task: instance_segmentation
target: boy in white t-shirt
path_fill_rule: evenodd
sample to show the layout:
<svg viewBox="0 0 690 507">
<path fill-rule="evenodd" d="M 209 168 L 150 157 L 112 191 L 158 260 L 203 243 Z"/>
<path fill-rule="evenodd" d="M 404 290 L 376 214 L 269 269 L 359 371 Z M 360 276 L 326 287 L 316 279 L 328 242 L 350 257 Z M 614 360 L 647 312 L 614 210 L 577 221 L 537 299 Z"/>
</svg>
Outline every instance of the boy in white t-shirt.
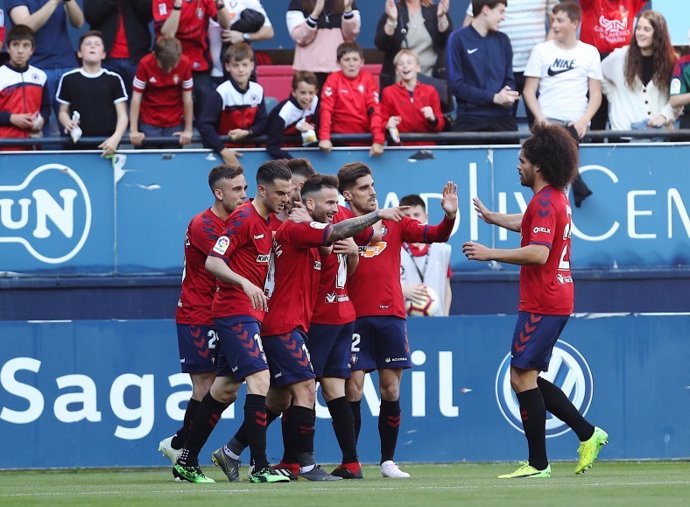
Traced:
<svg viewBox="0 0 690 507">
<path fill-rule="evenodd" d="M 577 40 L 577 31 L 581 17 L 581 10 L 577 2 L 567 1 L 555 6 L 553 10 L 552 27 L 554 39 L 538 44 L 532 51 L 525 70 L 526 80 L 523 95 L 525 103 L 535 117 L 535 123 L 555 123 L 565 126 L 579 141 L 583 138 L 591 120 L 601 104 L 602 93 L 601 88 L 602 74 L 599 54 L 595 47 Z M 578 175 L 573 183 L 574 205 L 578 207 L 592 192 Z"/>
</svg>

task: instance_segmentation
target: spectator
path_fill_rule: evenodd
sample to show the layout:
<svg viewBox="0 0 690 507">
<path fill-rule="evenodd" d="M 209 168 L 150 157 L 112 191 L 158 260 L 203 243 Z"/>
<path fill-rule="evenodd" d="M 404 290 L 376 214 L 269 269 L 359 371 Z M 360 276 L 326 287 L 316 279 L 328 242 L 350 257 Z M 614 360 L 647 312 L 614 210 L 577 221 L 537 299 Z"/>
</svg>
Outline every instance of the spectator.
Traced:
<svg viewBox="0 0 690 507">
<path fill-rule="evenodd" d="M 539 44 L 533 49 L 525 70 L 526 81 L 524 92 L 524 100 L 534 116 L 536 124 L 553 123 L 565 126 L 578 140 L 584 137 L 591 119 L 598 108 L 601 100 L 601 65 L 596 48 L 577 39 L 577 31 L 581 16 L 581 10 L 576 2 L 567 1 L 554 6 L 552 26 L 554 39 Z M 572 184 L 575 207 L 579 206 L 592 193 L 578 174 Z"/>
<path fill-rule="evenodd" d="M 401 266 L 400 275 L 403 294 L 406 301 L 417 300 L 425 301 L 427 293 L 427 286 L 435 291 L 439 299 L 439 310 L 432 316 L 448 316 L 452 298 L 450 280 L 452 273 L 450 266 L 451 246 L 446 243 L 413 243 L 403 242 L 401 252 Z M 424 200 L 418 195 L 405 195 L 400 201 L 399 206 L 409 206 L 406 215 L 417 220 L 423 224 L 428 224 L 428 217 Z"/>
<path fill-rule="evenodd" d="M 58 86 L 57 99 L 60 105 L 58 118 L 66 133 L 74 137 L 79 137 L 72 132 L 79 128 L 85 137 L 107 137 L 99 146 L 105 156 L 114 154 L 127 127 L 128 121 L 126 107 L 127 96 L 123 80 L 118 74 L 104 69 L 101 64 L 105 58 L 104 36 L 98 31 L 87 31 L 80 37 L 78 56 L 82 62 L 82 67 L 65 73 L 61 78 Z M 80 119 L 74 119 L 75 111 L 79 113 Z"/>
<path fill-rule="evenodd" d="M 550 22 L 552 9 L 560 0 L 513 0 L 506 6 L 505 17 L 499 29 L 509 37 L 513 52 L 512 68 L 518 92 L 522 94 L 525 82 L 524 71 L 531 52 L 535 45 L 545 41 L 547 37 L 546 24 Z M 471 2 L 469 3 L 463 26 L 470 24 L 473 19 Z M 529 109 L 525 108 L 530 126 L 534 120 Z M 514 102 L 513 115 L 517 113 L 518 102 Z"/>
<path fill-rule="evenodd" d="M 670 104 L 674 107 L 680 108 L 684 106 L 684 112 L 680 119 L 680 123 L 679 127 L 682 129 L 690 129 L 690 55 L 685 55 L 679 59 L 674 68 L 670 89 Z M 690 141 L 690 138 L 686 138 L 685 141 Z"/>
<path fill-rule="evenodd" d="M 194 83 L 193 93 L 195 113 L 197 119 L 203 110 L 206 99 L 213 94 L 214 84 L 210 74 L 208 38 L 209 19 L 216 19 L 224 30 L 230 27 L 230 15 L 224 4 L 223 0 L 198 0 L 194 2 L 181 0 L 153 0 L 153 18 L 157 36 L 164 35 L 177 38 L 182 43 L 182 51 L 191 61 Z"/>
<path fill-rule="evenodd" d="M 595 47 L 599 52 L 601 61 L 616 49 L 630 44 L 632 37 L 635 17 L 648 2 L 647 0 L 579 0 L 582 11 L 582 21 L 580 35 L 580 40 Z M 592 119 L 590 127 L 594 130 L 605 130 L 609 108 L 606 97 L 602 97 L 601 105 Z"/>
<path fill-rule="evenodd" d="M 130 141 L 135 146 L 141 146 L 146 137 L 163 137 L 178 136 L 180 145 L 184 146 L 190 143 L 192 138 L 193 110 L 192 94 L 193 84 L 191 64 L 188 58 L 182 54 L 181 44 L 176 38 L 162 36 L 156 42 L 153 53 L 147 54 L 139 63 L 133 85 L 134 89 L 130 109 Z"/>
<path fill-rule="evenodd" d="M 676 112 L 669 102 L 669 89 L 674 66 L 677 60 L 670 38 L 666 21 L 660 13 L 653 11 L 645 11 L 640 16 L 636 26 L 634 36 L 629 46 L 617 49 L 602 61 L 603 90 L 610 102 L 609 119 L 612 130 L 629 130 L 639 128 L 671 128 L 677 116 Z"/>
<path fill-rule="evenodd" d="M 448 15 L 449 0 L 440 0 L 438 4 L 433 4 L 433 0 L 386 0 L 384 13 L 378 21 L 375 39 L 376 47 L 385 53 L 380 78 L 380 86 L 382 90 L 396 81 L 396 72 L 394 60 L 399 50 L 404 47 L 414 51 L 418 58 L 420 67 L 420 73 L 425 76 L 445 79 L 445 49 L 448 38 L 452 30 L 452 24 Z"/>
<path fill-rule="evenodd" d="M 90 24 L 90 29 L 100 31 L 104 34 L 106 53 L 107 57 L 103 64 L 104 68 L 117 73 L 123 78 L 128 96 L 132 97 L 132 86 L 138 63 L 151 50 L 151 37 L 149 24 L 152 20 L 152 0 L 84 0 L 84 12 L 86 20 Z"/>
<path fill-rule="evenodd" d="M 514 104 L 519 98 L 512 70 L 512 51 L 510 41 L 506 35 L 497 30 L 504 17 L 507 0 L 472 0 L 474 17 L 471 24 L 452 33 L 448 43 L 447 54 L 448 81 L 457 102 L 457 117 L 454 127 L 455 131 L 517 131 L 517 124 L 511 110 Z"/>
<path fill-rule="evenodd" d="M 370 156 L 380 156 L 383 152 L 385 138 L 380 111 L 378 84 L 372 74 L 362 69 L 364 63 L 362 47 L 353 42 L 344 42 L 337 48 L 337 62 L 342 70 L 332 73 L 326 80 L 321 96 L 318 137 L 320 149 L 329 153 L 332 148 L 331 133 L 372 133 L 373 141 L 370 150 Z"/>
<path fill-rule="evenodd" d="M 224 66 L 230 77 L 218 87 L 208 100 L 197 122 L 197 127 L 201 135 L 204 146 L 212 149 L 220 155 L 226 165 L 238 165 L 236 153 L 232 148 L 238 145 L 227 145 L 221 137 L 229 136 L 232 141 L 236 142 L 250 137 L 262 135 L 268 127 L 268 116 L 266 111 L 263 86 L 250 80 L 254 67 L 254 55 L 251 46 L 243 41 L 229 46 L 224 55 Z"/>
<path fill-rule="evenodd" d="M 9 61 L 0 67 L 0 138 L 26 138 L 40 133 L 50 114 L 50 102 L 46 85 L 47 77 L 43 71 L 32 66 L 28 63 L 34 51 L 35 36 L 32 30 L 24 25 L 14 25 L 8 34 L 7 41 Z"/>
<path fill-rule="evenodd" d="M 397 134 L 409 132 L 441 132 L 445 125 L 445 120 L 442 114 L 439 95 L 433 86 L 422 83 L 417 80 L 420 69 L 420 64 L 417 55 L 410 49 L 401 49 L 394 59 L 394 63 L 398 82 L 385 88 L 382 94 L 381 109 L 382 119 L 386 126 L 389 136 L 389 141 L 399 145 L 400 140 Z"/>
<path fill-rule="evenodd" d="M 5 38 L 5 25 L 4 12 L 2 8 L 0 8 L 0 52 L 2 49 L 4 44 Z"/>
<path fill-rule="evenodd" d="M 293 75 L 291 96 L 274 107 L 269 116 L 268 127 L 268 140 L 266 146 L 268 152 L 274 159 L 292 159 L 292 156 L 281 148 L 284 135 L 294 136 L 301 135 L 304 146 L 317 142 L 316 138 L 318 111 L 317 78 L 314 73 L 306 71 L 298 71 Z"/>
<path fill-rule="evenodd" d="M 35 51 L 31 61 L 32 65 L 43 70 L 47 76 L 47 86 L 52 108 L 56 118 L 59 111 L 59 103 L 55 100 L 58 82 L 63 74 L 77 67 L 77 62 L 67 28 L 67 19 L 74 28 L 81 28 L 84 23 L 84 15 L 78 2 L 71 0 L 5 0 L 6 10 L 13 24 L 24 24 L 33 30 L 36 36 Z M 42 132 L 46 136 L 54 136 L 59 134 L 58 121 L 46 123 Z"/>
<path fill-rule="evenodd" d="M 360 15 L 354 0 L 290 0 L 286 16 L 286 20 L 289 34 L 296 44 L 293 63 L 293 69 L 297 71 L 302 70 L 314 72 L 318 77 L 319 89 L 323 89 L 324 83 L 329 74 L 339 70 L 336 53 L 341 43 L 346 42 L 354 42 L 360 31 L 361 24 Z"/>
<path fill-rule="evenodd" d="M 230 29 L 223 30 L 216 21 L 211 20 L 209 26 L 209 46 L 213 64 L 211 72 L 211 77 L 216 85 L 222 83 L 226 78 L 223 71 L 222 56 L 224 52 L 230 44 L 243 41 L 250 43 L 274 38 L 274 29 L 260 0 L 223 0 L 226 9 L 230 14 L 231 24 Z"/>
</svg>

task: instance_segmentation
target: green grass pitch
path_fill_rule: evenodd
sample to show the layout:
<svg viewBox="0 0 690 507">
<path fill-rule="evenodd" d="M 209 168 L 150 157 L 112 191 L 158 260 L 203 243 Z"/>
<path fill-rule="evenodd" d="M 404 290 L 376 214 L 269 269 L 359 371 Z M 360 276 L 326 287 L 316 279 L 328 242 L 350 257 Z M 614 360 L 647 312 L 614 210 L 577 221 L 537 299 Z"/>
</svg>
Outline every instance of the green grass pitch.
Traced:
<svg viewBox="0 0 690 507">
<path fill-rule="evenodd" d="M 413 474 L 411 479 L 383 479 L 378 476 L 378 467 L 364 466 L 365 479 L 323 483 L 300 481 L 285 484 L 228 483 L 222 473 L 211 465 L 204 466 L 205 473 L 219 482 L 215 484 L 197 485 L 172 481 L 170 469 L 35 471 L 0 471 L 0 506 L 50 505 L 55 506 L 187 506 L 206 505 L 303 507 L 310 506 L 328 507 L 409 506 L 421 507 L 454 506 L 530 506 L 579 507 L 656 506 L 670 507 L 690 505 L 690 462 L 597 462 L 593 469 L 583 476 L 573 476 L 574 463 L 552 463 L 553 475 L 550 479 L 497 480 L 495 476 L 512 470 L 516 464 L 439 464 L 405 465 L 403 469 Z M 246 477 L 246 466 L 241 473 Z"/>
</svg>

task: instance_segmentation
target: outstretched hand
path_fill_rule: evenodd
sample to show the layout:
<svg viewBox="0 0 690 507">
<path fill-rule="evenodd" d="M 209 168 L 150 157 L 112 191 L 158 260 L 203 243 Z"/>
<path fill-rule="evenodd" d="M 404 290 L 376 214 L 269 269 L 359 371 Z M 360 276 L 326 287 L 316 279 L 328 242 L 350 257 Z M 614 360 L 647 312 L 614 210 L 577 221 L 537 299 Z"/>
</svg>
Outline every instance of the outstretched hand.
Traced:
<svg viewBox="0 0 690 507">
<path fill-rule="evenodd" d="M 493 224 L 490 218 L 491 211 L 486 207 L 478 197 L 474 197 L 473 200 L 474 208 L 479 218 L 480 218 L 489 224 Z"/>
<path fill-rule="evenodd" d="M 441 205 L 448 219 L 454 220 L 458 210 L 458 200 L 457 185 L 452 181 L 448 181 L 444 187 L 442 193 Z"/>
</svg>

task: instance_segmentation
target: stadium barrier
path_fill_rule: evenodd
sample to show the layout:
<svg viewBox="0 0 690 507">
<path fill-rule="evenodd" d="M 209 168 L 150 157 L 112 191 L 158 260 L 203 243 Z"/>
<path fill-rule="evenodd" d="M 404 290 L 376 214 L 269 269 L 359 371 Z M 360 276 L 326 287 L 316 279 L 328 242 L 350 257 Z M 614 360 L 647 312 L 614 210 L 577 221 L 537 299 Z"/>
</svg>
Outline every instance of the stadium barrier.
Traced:
<svg viewBox="0 0 690 507">
<path fill-rule="evenodd" d="M 66 467 L 163 466 L 170 464 L 156 451 L 159 440 L 172 434 L 179 427 L 191 390 L 188 375 L 179 373 L 174 321 L 170 320 L 111 321 L 0 322 L 0 433 L 3 437 L 0 469 Z M 589 314 L 570 318 L 545 376 L 561 387 L 586 417 L 609 432 L 611 442 L 602 452 L 601 459 L 673 459 L 690 457 L 690 403 L 690 374 L 688 370 L 690 315 L 613 315 Z M 402 462 L 434 462 L 516 460 L 526 458 L 526 445 L 520 426 L 516 399 L 511 395 L 508 376 L 509 345 L 514 325 L 513 316 L 467 316 L 443 318 L 412 318 L 407 321 L 414 369 L 404 374 L 401 390 L 402 420 L 396 458 Z M 363 462 L 379 462 L 377 423 L 379 404 L 375 375 L 367 377 L 362 408 L 363 422 L 358 451 Z M 551 460 L 575 460 L 578 443 L 576 436 L 551 415 L 547 420 L 548 450 Z M 317 403 L 316 456 L 319 463 L 340 462 L 340 454 L 322 397 Z M 202 464 L 209 467 L 210 455 L 237 430 L 244 394 L 242 389 L 239 400 L 225 413 L 200 456 Z M 279 423 L 269 427 L 268 455 L 277 462 L 282 454 Z"/>
</svg>

